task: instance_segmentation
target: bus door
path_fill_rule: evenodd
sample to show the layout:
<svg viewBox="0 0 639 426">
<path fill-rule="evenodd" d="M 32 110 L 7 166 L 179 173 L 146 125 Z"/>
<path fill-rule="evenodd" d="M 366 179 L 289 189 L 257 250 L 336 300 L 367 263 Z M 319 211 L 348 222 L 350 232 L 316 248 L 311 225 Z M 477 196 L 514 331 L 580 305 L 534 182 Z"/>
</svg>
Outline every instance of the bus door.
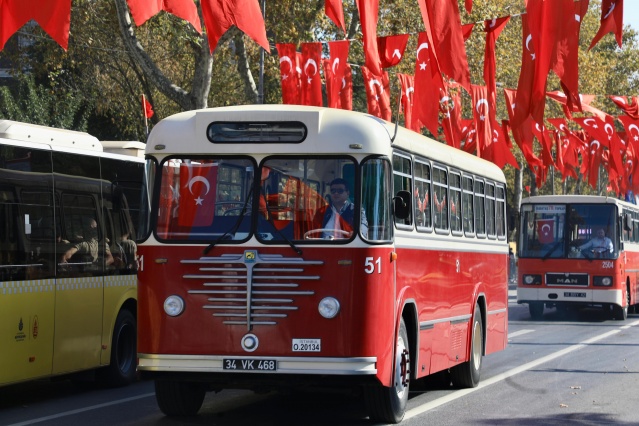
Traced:
<svg viewBox="0 0 639 426">
<path fill-rule="evenodd" d="M 53 258 L 50 250 L 54 241 L 51 219 L 53 215 L 51 169 L 51 158 L 49 152 L 16 147 L 0 146 L 0 178 L 4 184 L 0 187 L 0 341 L 0 384 L 9 383 L 49 375 L 51 371 L 52 359 L 51 348 L 54 334 L 53 325 L 53 312 L 55 303 Z"/>
</svg>

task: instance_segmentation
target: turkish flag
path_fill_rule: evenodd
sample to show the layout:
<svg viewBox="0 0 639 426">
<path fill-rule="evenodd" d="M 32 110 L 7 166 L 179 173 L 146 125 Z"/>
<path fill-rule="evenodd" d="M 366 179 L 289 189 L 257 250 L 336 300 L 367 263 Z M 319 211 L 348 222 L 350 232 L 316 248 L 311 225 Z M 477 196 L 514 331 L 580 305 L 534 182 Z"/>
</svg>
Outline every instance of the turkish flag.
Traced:
<svg viewBox="0 0 639 426">
<path fill-rule="evenodd" d="M 461 127 L 460 148 L 465 152 L 471 153 L 471 154 L 475 152 L 477 143 L 476 132 L 474 125 L 474 121 L 471 119 L 461 119 Z"/>
<path fill-rule="evenodd" d="M 450 78 L 459 83 L 467 92 L 471 92 L 471 83 L 458 4 L 457 0 L 418 0 L 422 17 L 428 32 L 431 31 L 431 39 L 433 43 L 433 48 L 441 70 Z"/>
<path fill-rule="evenodd" d="M 457 83 L 445 83 L 446 91 L 440 99 L 440 112 L 442 117 L 441 124 L 447 144 L 456 148 L 460 148 L 461 144 L 461 119 L 462 115 L 461 96 L 461 86 Z"/>
<path fill-rule="evenodd" d="M 491 121 L 492 135 L 492 139 L 490 144 L 486 148 L 486 158 L 490 158 L 494 164 L 503 169 L 506 164 L 509 164 L 515 168 L 519 169 L 519 165 L 516 160 L 516 159 L 512 153 L 503 130 L 496 121 Z"/>
<path fill-rule="evenodd" d="M 356 0 L 356 4 L 358 9 L 363 36 L 363 40 L 365 60 L 365 66 L 375 75 L 382 75 L 381 62 L 376 41 L 377 35 L 378 12 L 379 8 L 379 0 Z"/>
<path fill-rule="evenodd" d="M 630 104 L 625 96 L 614 96 L 608 96 L 615 104 L 618 107 L 630 118 L 635 119 L 639 119 L 639 104 L 637 96 L 633 96 Z"/>
<path fill-rule="evenodd" d="M 559 41 L 556 45 L 556 53 L 552 68 L 559 78 L 561 82 L 562 89 L 566 95 L 568 108 L 573 111 L 582 111 L 579 93 L 579 73 L 578 69 L 579 37 L 581 25 L 582 21 L 588 10 L 589 0 L 579 0 L 574 2 L 574 19 L 568 19 L 566 31 L 563 35 L 564 39 Z"/>
<path fill-rule="evenodd" d="M 496 110 L 496 70 L 495 47 L 496 41 L 502 31 L 510 20 L 510 16 L 484 21 L 484 30 L 486 34 L 485 42 L 484 65 L 484 69 L 483 73 L 484 79 L 488 92 L 488 99 L 493 110 Z"/>
<path fill-rule="evenodd" d="M 477 156 L 488 159 L 486 156 L 489 152 L 484 152 L 489 144 L 491 144 L 493 135 L 492 127 L 493 117 L 495 116 L 495 112 L 490 110 L 490 104 L 488 98 L 487 86 L 471 85 L 471 95 L 473 108 L 474 126 L 477 132 Z"/>
<path fill-rule="evenodd" d="M 392 117 L 392 112 L 390 106 L 390 93 L 388 73 L 384 71 L 381 76 L 376 76 L 366 67 L 362 65 L 361 69 L 366 91 L 368 109 L 368 113 L 388 121 L 390 121 Z"/>
<path fill-rule="evenodd" d="M 66 50 L 68 46 L 69 32 L 71 16 L 71 0 L 33 0 L 29 1 L 23 0 L 4 0 L 0 2 L 0 49 L 3 48 L 9 38 L 24 25 L 32 19 L 36 21 L 44 31 L 52 37 L 62 48 Z"/>
<path fill-rule="evenodd" d="M 398 35 L 394 35 L 377 38 L 378 50 L 380 55 L 381 67 L 384 68 L 389 68 L 395 66 L 401 62 L 407 45 L 410 34 L 400 34 Z"/>
<path fill-rule="evenodd" d="M 601 11 L 600 28 L 590 44 L 589 50 L 593 48 L 603 36 L 610 32 L 614 32 L 617 43 L 620 48 L 622 47 L 623 19 L 623 8 L 624 10 L 623 0 L 602 0 Z"/>
<path fill-rule="evenodd" d="M 622 122 L 626 132 L 627 146 L 627 153 L 626 164 L 628 160 L 632 161 L 632 166 L 628 174 L 631 178 L 631 185 L 634 192 L 639 192 L 639 119 L 633 119 L 627 116 L 619 116 L 618 119 Z"/>
<path fill-rule="evenodd" d="M 553 243 L 555 239 L 554 234 L 554 219 L 538 219 L 537 222 L 537 227 L 538 239 L 541 244 L 549 244 Z"/>
<path fill-rule="evenodd" d="M 191 24 L 198 33 L 202 33 L 201 25 L 196 6 L 193 0 L 127 0 L 131 14 L 137 26 L 141 26 L 149 19 L 163 10 L 180 18 L 185 20 Z"/>
<path fill-rule="evenodd" d="M 325 14 L 344 32 L 346 32 L 345 27 L 344 15 L 343 8 L 342 0 L 325 0 Z"/>
<path fill-rule="evenodd" d="M 344 77 L 347 65 L 347 61 L 350 45 L 350 40 L 343 40 L 341 41 L 332 41 L 328 43 L 330 59 L 327 67 L 325 62 L 324 72 L 327 90 L 326 88 L 328 102 L 328 106 L 332 108 L 339 108 L 341 104 L 341 100 L 339 94 L 344 82 Z"/>
<path fill-rule="evenodd" d="M 466 24 L 462 25 L 462 32 L 464 41 L 467 41 L 470 37 L 471 36 L 474 29 L 475 24 L 473 23 L 469 23 L 471 24 Z"/>
<path fill-rule="evenodd" d="M 341 83 L 339 91 L 340 104 L 340 108 L 347 110 L 352 110 L 353 91 L 352 76 L 352 70 L 350 64 L 346 64 L 345 69 L 344 76 Z"/>
<path fill-rule="evenodd" d="M 322 44 L 318 42 L 301 43 L 302 62 L 301 75 L 301 105 L 319 106 L 323 106 L 322 97 L 322 84 L 320 74 L 321 56 Z"/>
<path fill-rule="evenodd" d="M 555 137 L 556 145 L 557 159 L 556 164 L 564 179 L 568 176 L 578 179 L 576 170 L 579 166 L 578 152 L 581 142 L 569 129 L 566 122 L 563 118 L 546 119 L 551 124 L 555 127 L 556 131 L 553 136 Z"/>
<path fill-rule="evenodd" d="M 579 118 L 573 118 L 573 121 L 577 123 L 592 137 L 603 147 L 608 147 L 610 154 L 610 167 L 619 175 L 623 175 L 623 162 L 621 158 L 620 149 L 622 144 L 615 130 L 614 123 L 614 119 L 611 115 L 606 115 L 605 122 L 597 117 Z"/>
<path fill-rule="evenodd" d="M 514 114 L 510 119 L 510 124 L 513 130 L 517 130 L 528 118 L 530 114 L 530 107 L 532 88 L 535 76 L 535 66 L 536 52 L 535 47 L 532 42 L 532 36 L 529 27 L 529 19 L 527 14 L 521 15 L 522 27 L 522 51 L 521 68 L 517 90 L 514 92 L 517 100 L 507 103 L 518 106 L 513 109 Z"/>
<path fill-rule="evenodd" d="M 565 43 L 572 26 L 565 24 L 565 16 L 574 16 L 575 5 L 573 0 L 528 0 L 526 7 L 528 18 L 528 24 L 531 38 L 536 54 L 534 61 L 534 76 L 532 80 L 530 102 L 527 108 L 537 123 L 543 123 L 547 78 L 552 65 L 556 62 L 557 46 L 561 43 Z M 518 96 L 522 94 L 519 88 Z M 520 104 L 519 98 L 516 104 Z"/>
<path fill-rule="evenodd" d="M 300 80 L 296 65 L 297 60 L 296 53 L 296 46 L 292 43 L 278 43 L 276 46 L 279 57 L 282 98 L 283 104 L 300 104 Z"/>
<path fill-rule="evenodd" d="M 541 146 L 542 150 L 542 154 L 541 158 L 543 163 L 543 167 L 546 168 L 555 166 L 555 165 L 552 153 L 552 142 L 551 132 L 543 125 L 539 125 L 539 123 L 535 123 L 532 127 L 532 132 L 539 142 Z"/>
<path fill-rule="evenodd" d="M 539 167 L 543 167 L 543 162 L 535 154 L 533 149 L 534 143 L 534 135 L 532 131 L 534 123 L 529 115 L 524 122 L 519 127 L 511 129 L 514 138 L 529 166 L 533 171 Z M 507 111 L 510 121 L 512 121 L 515 114 L 516 104 L 515 106 L 516 93 L 514 90 L 508 89 L 504 89 L 504 94 L 506 101 Z"/>
<path fill-rule="evenodd" d="M 414 77 L 410 75 L 398 73 L 397 76 L 400 82 L 401 94 L 401 105 L 404 116 L 405 127 L 417 132 L 419 132 L 419 126 L 413 126 L 412 113 L 413 115 L 414 87 Z"/>
<path fill-rule="evenodd" d="M 572 112 L 580 111 L 569 104 L 568 99 L 565 94 L 559 91 L 547 92 L 547 95 L 550 98 L 561 104 L 565 115 L 567 119 L 572 119 Z M 601 119 L 605 121 L 606 113 L 590 105 L 594 99 L 596 95 L 584 95 L 580 94 L 579 97 L 580 98 L 581 110 L 584 112 L 590 112 Z"/>
<path fill-rule="evenodd" d="M 142 95 L 142 99 L 143 113 L 146 118 L 151 118 L 154 114 L 154 112 L 152 106 L 148 100 L 146 99 L 145 95 Z"/>
<path fill-rule="evenodd" d="M 266 52 L 270 52 L 269 43 L 266 34 L 265 25 L 260 6 L 257 0 L 201 0 L 201 6 L 209 42 L 210 52 L 214 51 L 221 37 L 230 27 L 234 25 L 258 43 Z"/>
<path fill-rule="evenodd" d="M 196 164 L 188 164 L 182 163 L 180 166 L 179 176 L 180 188 L 180 206 L 178 214 L 178 225 L 188 227 L 211 226 L 215 214 L 215 207 L 217 188 L 217 172 L 218 168 L 217 164 L 212 163 Z"/>
<path fill-rule="evenodd" d="M 416 56 L 414 78 L 414 107 L 411 128 L 423 125 L 435 136 L 438 134 L 439 120 L 438 118 L 439 110 L 440 88 L 442 91 L 444 86 L 441 74 L 437 65 L 437 61 L 431 48 L 432 44 L 428 36 L 428 32 L 420 32 L 418 36 L 418 47 L 416 51 Z"/>
</svg>

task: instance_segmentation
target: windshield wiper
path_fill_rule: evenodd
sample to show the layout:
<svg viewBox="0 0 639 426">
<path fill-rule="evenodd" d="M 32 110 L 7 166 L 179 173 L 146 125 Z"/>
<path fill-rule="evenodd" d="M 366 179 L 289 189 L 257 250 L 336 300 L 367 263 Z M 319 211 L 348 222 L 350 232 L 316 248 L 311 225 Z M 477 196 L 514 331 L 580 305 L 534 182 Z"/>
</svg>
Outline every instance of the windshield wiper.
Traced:
<svg viewBox="0 0 639 426">
<path fill-rule="evenodd" d="M 564 241 L 560 241 L 552 247 L 542 258 L 542 261 L 544 261 L 548 259 L 552 253 L 554 253 L 557 248 L 561 245 L 564 244 Z"/>
<path fill-rule="evenodd" d="M 205 255 L 218 243 L 223 240 L 228 236 L 233 234 L 234 235 L 244 218 L 245 213 L 249 204 L 249 200 L 252 200 L 253 186 L 251 186 L 251 189 L 242 207 L 238 216 L 238 219 L 233 226 L 203 250 L 203 254 Z"/>
</svg>

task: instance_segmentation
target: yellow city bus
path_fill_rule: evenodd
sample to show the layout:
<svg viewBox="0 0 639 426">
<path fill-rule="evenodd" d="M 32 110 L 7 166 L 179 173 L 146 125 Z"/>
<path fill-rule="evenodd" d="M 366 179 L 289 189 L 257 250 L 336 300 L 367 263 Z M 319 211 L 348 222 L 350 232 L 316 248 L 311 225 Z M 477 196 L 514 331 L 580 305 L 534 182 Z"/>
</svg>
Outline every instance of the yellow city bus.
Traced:
<svg viewBox="0 0 639 426">
<path fill-rule="evenodd" d="M 0 386 L 36 379 L 95 370 L 99 378 L 112 385 L 125 385 L 136 378 L 137 300 L 137 247 L 135 242 L 145 215 L 144 162 L 136 152 L 125 155 L 106 152 L 96 138 L 87 134 L 4 120 L 0 120 Z"/>
</svg>

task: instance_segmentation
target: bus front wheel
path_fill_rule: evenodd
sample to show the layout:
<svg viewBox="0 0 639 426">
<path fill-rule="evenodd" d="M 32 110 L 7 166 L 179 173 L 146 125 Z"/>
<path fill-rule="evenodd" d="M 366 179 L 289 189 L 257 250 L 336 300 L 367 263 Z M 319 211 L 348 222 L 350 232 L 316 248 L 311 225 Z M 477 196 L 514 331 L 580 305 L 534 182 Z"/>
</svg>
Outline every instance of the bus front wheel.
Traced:
<svg viewBox="0 0 639 426">
<path fill-rule="evenodd" d="M 391 387 L 386 387 L 379 385 L 365 388 L 365 397 L 370 419 L 376 422 L 391 423 L 395 424 L 401 422 L 405 413 L 408 398 L 410 374 L 410 357 L 408 336 L 406 327 L 403 318 L 400 323 L 400 327 L 396 343 L 394 374 L 393 383 Z"/>
<path fill-rule="evenodd" d="M 172 417 L 179 417 L 192 416 L 196 415 L 203 403 L 205 396 L 206 390 L 202 384 L 167 380 L 155 380 L 155 393 L 158 406 L 165 415 Z"/>
<path fill-rule="evenodd" d="M 479 304 L 476 304 L 473 319 L 470 353 L 470 357 L 468 361 L 451 368 L 451 378 L 454 386 L 460 388 L 473 388 L 479 385 L 483 351 L 483 327 L 482 316 Z"/>
</svg>

